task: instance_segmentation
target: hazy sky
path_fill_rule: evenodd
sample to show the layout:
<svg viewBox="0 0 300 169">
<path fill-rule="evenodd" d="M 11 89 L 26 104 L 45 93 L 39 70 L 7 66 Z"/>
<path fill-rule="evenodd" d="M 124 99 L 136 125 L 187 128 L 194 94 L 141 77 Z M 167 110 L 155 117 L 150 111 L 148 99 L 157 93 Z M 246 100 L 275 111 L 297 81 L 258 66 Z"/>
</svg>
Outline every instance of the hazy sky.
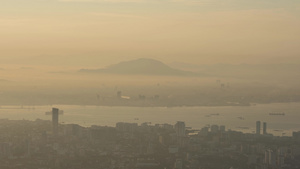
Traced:
<svg viewBox="0 0 300 169">
<path fill-rule="evenodd" d="M 181 62 L 198 64 L 225 63 L 272 63 L 281 62 L 300 63 L 300 0 L 295 0 L 0 0 L 0 64 L 38 64 L 78 66 L 87 67 L 101 67 L 124 60 L 128 60 L 143 57 L 155 58 L 167 63 L 176 62 Z"/>
</svg>

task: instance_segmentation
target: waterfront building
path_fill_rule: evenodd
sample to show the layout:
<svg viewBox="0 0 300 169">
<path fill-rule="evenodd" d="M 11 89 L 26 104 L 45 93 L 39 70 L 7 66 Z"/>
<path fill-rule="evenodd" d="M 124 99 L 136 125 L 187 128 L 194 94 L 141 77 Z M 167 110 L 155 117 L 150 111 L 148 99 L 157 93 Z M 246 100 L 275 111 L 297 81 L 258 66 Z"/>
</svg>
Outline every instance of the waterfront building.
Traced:
<svg viewBox="0 0 300 169">
<path fill-rule="evenodd" d="M 223 132 L 225 132 L 225 126 L 223 125 L 220 126 L 220 131 Z"/>
<path fill-rule="evenodd" d="M 211 132 L 213 133 L 217 133 L 219 130 L 219 126 L 217 125 L 212 125 L 211 128 Z"/>
<path fill-rule="evenodd" d="M 185 137 L 185 122 L 179 121 L 175 124 L 174 128 L 175 126 L 175 131 L 177 135 L 177 137 Z"/>
<path fill-rule="evenodd" d="M 56 135 L 58 134 L 58 127 L 59 113 L 59 109 L 57 108 L 52 108 L 52 122 L 53 130 L 53 134 Z"/>
<path fill-rule="evenodd" d="M 257 121 L 256 124 L 256 134 L 259 135 L 260 135 L 261 122 L 259 121 Z"/>
<path fill-rule="evenodd" d="M 266 135 L 267 133 L 267 123 L 265 122 L 263 122 L 263 135 Z"/>
</svg>

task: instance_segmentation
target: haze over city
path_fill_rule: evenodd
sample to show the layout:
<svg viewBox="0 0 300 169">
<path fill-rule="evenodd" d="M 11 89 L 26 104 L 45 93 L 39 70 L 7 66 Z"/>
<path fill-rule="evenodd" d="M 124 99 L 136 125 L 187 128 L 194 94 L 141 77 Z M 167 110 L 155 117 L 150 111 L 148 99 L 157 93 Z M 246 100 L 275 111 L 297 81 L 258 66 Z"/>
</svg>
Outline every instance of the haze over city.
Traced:
<svg viewBox="0 0 300 169">
<path fill-rule="evenodd" d="M 160 1 L 138 0 L 114 0 L 110 1 L 100 0 L 14 0 L 14 1 L 1 1 L 1 13 L 0 17 L 1 23 L 1 65 L 12 64 L 63 66 L 96 67 L 103 67 L 123 61 L 141 58 L 153 58 L 168 64 L 175 62 L 180 62 L 198 64 L 212 64 L 227 63 L 231 64 L 252 63 L 299 63 L 299 52 L 298 47 L 300 43 L 299 36 L 300 17 L 299 2 L 294 0 L 276 0 L 255 1 L 241 0 L 199 0 L 195 1 L 189 0 L 182 0 L 176 1 L 172 0 Z"/>
<path fill-rule="evenodd" d="M 300 49 L 300 0 L 101 0 L 0 0 L 0 169 L 167 169 L 298 169 L 300 165 Z"/>
</svg>

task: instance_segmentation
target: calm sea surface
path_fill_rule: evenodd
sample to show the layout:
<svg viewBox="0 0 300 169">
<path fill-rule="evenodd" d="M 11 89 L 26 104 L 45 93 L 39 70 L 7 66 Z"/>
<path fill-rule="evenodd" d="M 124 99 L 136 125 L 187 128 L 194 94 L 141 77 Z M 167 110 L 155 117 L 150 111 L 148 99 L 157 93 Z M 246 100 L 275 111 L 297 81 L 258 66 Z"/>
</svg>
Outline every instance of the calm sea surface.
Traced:
<svg viewBox="0 0 300 169">
<path fill-rule="evenodd" d="M 22 120 L 20 119 L 31 120 L 40 119 L 51 120 L 51 115 L 45 115 L 45 112 L 51 111 L 52 107 L 56 107 L 64 111 L 64 114 L 59 117 L 60 123 L 72 123 L 84 126 L 98 125 L 105 126 L 114 126 L 118 122 L 132 122 L 137 123 L 150 122 L 154 124 L 158 123 L 161 124 L 165 123 L 174 124 L 178 121 L 184 121 L 187 126 L 197 129 L 199 129 L 207 125 L 217 124 L 218 125 L 225 125 L 227 129 L 235 130 L 250 133 L 254 132 L 256 121 L 267 122 L 267 132 L 278 136 L 285 135 L 290 136 L 293 131 L 300 131 L 300 103 L 278 103 L 274 104 L 267 104 L 244 107 L 174 107 L 170 108 L 160 107 L 116 107 L 94 106 L 66 105 L 30 106 L 0 106 L 0 119 Z M 283 113 L 286 115 L 269 115 L 269 113 Z"/>
</svg>

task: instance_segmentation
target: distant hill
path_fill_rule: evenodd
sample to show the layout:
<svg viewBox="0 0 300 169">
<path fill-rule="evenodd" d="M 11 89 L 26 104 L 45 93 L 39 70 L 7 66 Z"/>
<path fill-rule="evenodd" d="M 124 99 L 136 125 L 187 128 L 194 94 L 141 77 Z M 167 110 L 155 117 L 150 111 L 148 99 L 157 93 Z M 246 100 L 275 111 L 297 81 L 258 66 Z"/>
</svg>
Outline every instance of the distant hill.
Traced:
<svg viewBox="0 0 300 169">
<path fill-rule="evenodd" d="M 141 58 L 134 60 L 121 62 L 117 64 L 112 65 L 104 69 L 81 69 L 80 72 L 91 73 L 101 73 L 116 74 L 137 75 L 152 75 L 173 76 L 192 76 L 197 74 L 195 73 L 172 68 L 165 64 L 157 60 L 145 58 Z"/>
</svg>

